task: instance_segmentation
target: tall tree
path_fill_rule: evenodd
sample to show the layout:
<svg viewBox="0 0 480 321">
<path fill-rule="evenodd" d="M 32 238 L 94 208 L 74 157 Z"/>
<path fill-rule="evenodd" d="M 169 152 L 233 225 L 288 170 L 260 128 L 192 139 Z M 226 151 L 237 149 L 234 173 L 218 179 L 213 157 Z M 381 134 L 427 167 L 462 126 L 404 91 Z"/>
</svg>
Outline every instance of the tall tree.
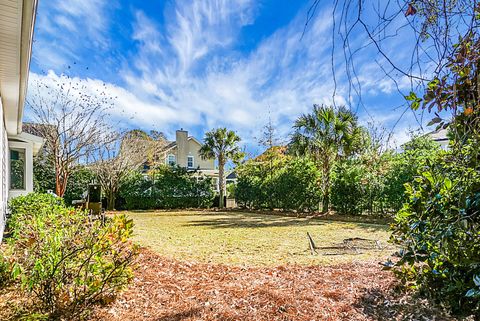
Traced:
<svg viewBox="0 0 480 321">
<path fill-rule="evenodd" d="M 55 170 L 55 193 L 62 198 L 66 189 L 68 180 L 70 175 L 77 165 L 87 161 L 88 157 L 96 152 L 101 145 L 98 141 L 108 129 L 106 122 L 107 110 L 113 106 L 113 98 L 107 95 L 105 87 L 97 89 L 92 91 L 81 85 L 74 79 L 66 75 L 55 77 L 50 77 L 45 80 L 36 80 L 29 87 L 31 91 L 26 101 L 27 107 L 31 110 L 36 134 L 45 139 L 44 149 L 52 160 Z"/>
<path fill-rule="evenodd" d="M 331 172 L 335 161 L 343 157 L 347 157 L 356 153 L 361 147 L 365 130 L 361 127 L 359 127 L 357 117 L 350 111 L 343 107 L 337 108 L 321 105 L 314 105 L 312 113 L 303 115 L 298 118 L 293 126 L 295 130 L 290 145 L 290 149 L 298 155 L 307 156 L 312 158 L 322 172 L 320 186 L 322 194 L 322 211 L 327 212 L 329 208 L 329 197 L 331 181 Z"/>
<path fill-rule="evenodd" d="M 219 183 L 220 195 L 219 207 L 224 208 L 225 182 L 225 165 L 230 160 L 237 162 L 245 156 L 238 145 L 241 140 L 239 136 L 234 131 L 230 131 L 225 128 L 219 128 L 210 131 L 205 134 L 204 143 L 200 150 L 200 156 L 204 159 L 210 159 L 214 158 L 218 161 L 219 173 Z"/>
<path fill-rule="evenodd" d="M 105 135 L 101 145 L 96 153 L 92 156 L 94 161 L 88 166 L 93 170 L 107 200 L 107 210 L 113 210 L 115 205 L 115 201 L 122 181 L 129 173 L 140 168 L 140 166 L 146 163 L 150 163 L 152 155 L 154 155 L 164 147 L 166 140 L 163 139 L 164 135 L 156 135 L 152 137 L 140 130 L 132 130 L 122 134 L 117 132 L 113 132 Z"/>
</svg>

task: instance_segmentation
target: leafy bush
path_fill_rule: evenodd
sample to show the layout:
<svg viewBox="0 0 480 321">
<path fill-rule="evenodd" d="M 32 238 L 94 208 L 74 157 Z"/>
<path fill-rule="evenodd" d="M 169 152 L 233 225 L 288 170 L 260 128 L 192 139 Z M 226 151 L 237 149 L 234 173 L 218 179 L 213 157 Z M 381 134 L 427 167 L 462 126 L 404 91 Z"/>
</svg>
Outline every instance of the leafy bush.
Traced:
<svg viewBox="0 0 480 321">
<path fill-rule="evenodd" d="M 33 193 L 26 196 L 21 196 L 12 200 L 10 204 L 12 215 L 9 226 L 12 236 L 7 239 L 7 246 L 3 253 L 13 280 L 20 282 L 22 289 L 34 294 L 42 311 L 52 318 L 63 317 L 75 319 L 84 313 L 86 308 L 95 303 L 112 297 L 128 283 L 132 276 L 132 266 L 137 249 L 128 240 L 132 233 L 133 222 L 123 215 L 116 216 L 104 225 L 98 220 L 92 221 L 86 212 L 80 211 L 65 207 L 62 200 L 51 195 Z"/>
<path fill-rule="evenodd" d="M 480 154 L 478 140 L 472 140 L 466 144 L 432 160 L 428 160 L 412 183 L 407 185 L 408 201 L 397 215 L 392 238 L 393 242 L 401 246 L 400 259 L 396 264 L 398 272 L 405 281 L 411 281 L 413 286 L 450 305 L 456 312 L 473 311 L 478 315 L 480 311 L 480 180 L 479 164 Z"/>
<path fill-rule="evenodd" d="M 312 211 L 318 209 L 321 196 L 318 186 L 319 176 L 319 172 L 313 162 L 305 158 L 275 157 L 275 160 L 270 159 L 264 160 L 260 158 L 245 163 L 237 169 L 238 179 L 235 191 L 236 198 L 239 205 L 249 208 L 260 209 L 276 209 L 306 211 Z"/>
<path fill-rule="evenodd" d="M 367 194 L 365 194 L 365 186 L 367 183 L 365 179 L 366 171 L 364 167 L 357 162 L 350 161 L 340 163 L 336 166 L 333 174 L 331 194 L 331 202 L 336 211 L 343 214 L 354 215 L 359 215 L 363 213 L 364 209 L 364 203 L 363 201 Z"/>
<path fill-rule="evenodd" d="M 183 208 L 202 208 L 211 206 L 214 196 L 211 179 L 205 178 L 197 178 L 183 168 L 166 166 L 162 166 L 150 172 L 148 176 L 135 172 L 124 180 L 120 189 L 120 196 L 126 200 L 126 209 L 149 209 L 156 208 L 160 209 Z"/>
<path fill-rule="evenodd" d="M 88 185 L 95 180 L 95 175 L 93 171 L 83 166 L 78 166 L 71 174 L 68 180 L 66 190 L 64 196 L 63 196 L 66 204 L 71 205 L 73 200 L 77 200 L 82 198 L 83 194 L 87 191 Z"/>
<path fill-rule="evenodd" d="M 341 214 L 359 215 L 364 214 L 386 216 L 397 212 L 407 200 L 404 184 L 412 182 L 417 172 L 426 161 L 434 158 L 440 151 L 439 145 L 426 136 L 417 136 L 403 146 L 404 151 L 397 153 L 388 151 L 379 155 L 375 153 L 366 153 L 357 158 L 347 159 L 337 162 L 332 179 L 331 199 L 334 209 Z"/>
<path fill-rule="evenodd" d="M 273 198 L 276 208 L 280 208 L 285 210 L 312 211 L 318 210 L 322 195 L 318 186 L 318 182 L 320 178 L 319 172 L 313 162 L 304 158 L 296 158 L 288 161 L 281 171 L 271 179 L 271 186 L 269 189 L 272 193 L 270 197 Z"/>
<path fill-rule="evenodd" d="M 31 193 L 24 196 L 14 198 L 9 201 L 9 210 L 10 214 L 7 223 L 7 231 L 12 234 L 12 239 L 15 240 L 19 238 L 26 221 L 30 221 L 34 217 L 42 217 L 47 214 L 45 212 L 53 213 L 57 211 L 62 211 L 66 208 L 63 199 L 50 194 L 36 193 Z"/>
</svg>

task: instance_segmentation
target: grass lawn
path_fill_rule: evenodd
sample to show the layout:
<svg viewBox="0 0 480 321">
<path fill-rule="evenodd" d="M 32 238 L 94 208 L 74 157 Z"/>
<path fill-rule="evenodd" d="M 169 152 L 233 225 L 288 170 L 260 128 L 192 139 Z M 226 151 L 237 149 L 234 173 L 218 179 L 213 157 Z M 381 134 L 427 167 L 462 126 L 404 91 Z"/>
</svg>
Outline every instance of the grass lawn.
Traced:
<svg viewBox="0 0 480 321">
<path fill-rule="evenodd" d="M 393 252 L 387 243 L 389 233 L 386 225 L 343 222 L 239 212 L 169 211 L 154 211 L 152 212 L 126 212 L 135 222 L 134 240 L 165 257 L 203 262 L 253 266 L 267 266 L 289 264 L 307 265 L 361 261 L 377 262 L 384 260 Z M 379 241 L 380 248 L 344 250 L 342 240 L 355 237 Z M 319 255 L 311 255 L 307 235 L 307 231 L 311 235 L 317 247 L 328 247 L 318 250 Z M 341 244 L 342 248 L 335 248 Z"/>
</svg>

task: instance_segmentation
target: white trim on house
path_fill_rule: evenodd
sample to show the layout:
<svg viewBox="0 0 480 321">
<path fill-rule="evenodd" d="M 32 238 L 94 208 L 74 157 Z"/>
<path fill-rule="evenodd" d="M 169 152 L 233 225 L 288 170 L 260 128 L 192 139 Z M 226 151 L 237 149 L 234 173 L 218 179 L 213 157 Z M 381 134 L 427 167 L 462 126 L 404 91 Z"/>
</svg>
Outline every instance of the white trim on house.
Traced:
<svg viewBox="0 0 480 321">
<path fill-rule="evenodd" d="M 6 130 L 9 135 L 16 135 L 22 132 L 22 124 L 23 108 L 27 87 L 33 35 L 36 11 L 37 7 L 37 0 L 0 0 L 0 75 L 1 90 L 0 95 L 4 110 L 4 125 Z"/>
<path fill-rule="evenodd" d="M 1 186 L 0 199 L 0 243 L 2 239 L 5 224 L 7 197 L 16 196 L 16 191 L 9 191 L 9 185 L 10 175 L 9 171 L 10 163 L 10 148 L 17 148 L 25 151 L 24 162 L 24 184 L 25 189 L 19 192 L 24 193 L 33 190 L 33 160 L 34 150 L 38 151 L 41 147 L 41 142 L 37 139 L 28 134 L 22 134 L 22 121 L 24 104 L 27 88 L 37 4 L 37 0 L 0 0 L 0 106 L 1 110 L 0 133 L 1 140 L 0 163 L 0 182 Z"/>
<path fill-rule="evenodd" d="M 193 155 L 187 155 L 187 169 L 194 169 L 195 167 L 195 160 Z M 190 166 L 189 166 L 190 159 L 192 160 L 191 163 L 192 161 L 192 165 Z"/>
<path fill-rule="evenodd" d="M 201 146 L 202 145 L 203 145 L 200 141 L 193 136 L 190 136 L 186 139 L 188 140 L 192 140 L 194 141 Z"/>
<path fill-rule="evenodd" d="M 173 154 L 168 154 L 166 158 L 166 165 L 173 166 L 178 163 L 176 161 L 176 156 Z M 170 160 L 171 156 L 173 159 L 173 161 Z"/>
</svg>

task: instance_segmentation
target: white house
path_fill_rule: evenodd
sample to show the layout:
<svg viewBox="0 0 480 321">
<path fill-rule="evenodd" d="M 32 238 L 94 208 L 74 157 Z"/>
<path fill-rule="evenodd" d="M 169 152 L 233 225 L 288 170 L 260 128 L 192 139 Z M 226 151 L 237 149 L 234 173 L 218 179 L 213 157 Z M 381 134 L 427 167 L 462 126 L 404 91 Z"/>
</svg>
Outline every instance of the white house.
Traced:
<svg viewBox="0 0 480 321">
<path fill-rule="evenodd" d="M 449 139 L 447 136 L 448 130 L 446 129 L 440 129 L 427 133 L 426 135 L 439 144 L 442 149 L 447 150 L 448 148 L 449 143 Z"/>
<path fill-rule="evenodd" d="M 33 135 L 22 132 L 22 120 L 27 87 L 34 26 L 37 4 L 37 0 L 0 0 L 0 116 L 2 120 L 0 128 L 0 242 L 2 238 L 6 215 L 8 198 L 27 193 L 33 191 L 33 157 L 43 144 L 43 139 Z"/>
</svg>

